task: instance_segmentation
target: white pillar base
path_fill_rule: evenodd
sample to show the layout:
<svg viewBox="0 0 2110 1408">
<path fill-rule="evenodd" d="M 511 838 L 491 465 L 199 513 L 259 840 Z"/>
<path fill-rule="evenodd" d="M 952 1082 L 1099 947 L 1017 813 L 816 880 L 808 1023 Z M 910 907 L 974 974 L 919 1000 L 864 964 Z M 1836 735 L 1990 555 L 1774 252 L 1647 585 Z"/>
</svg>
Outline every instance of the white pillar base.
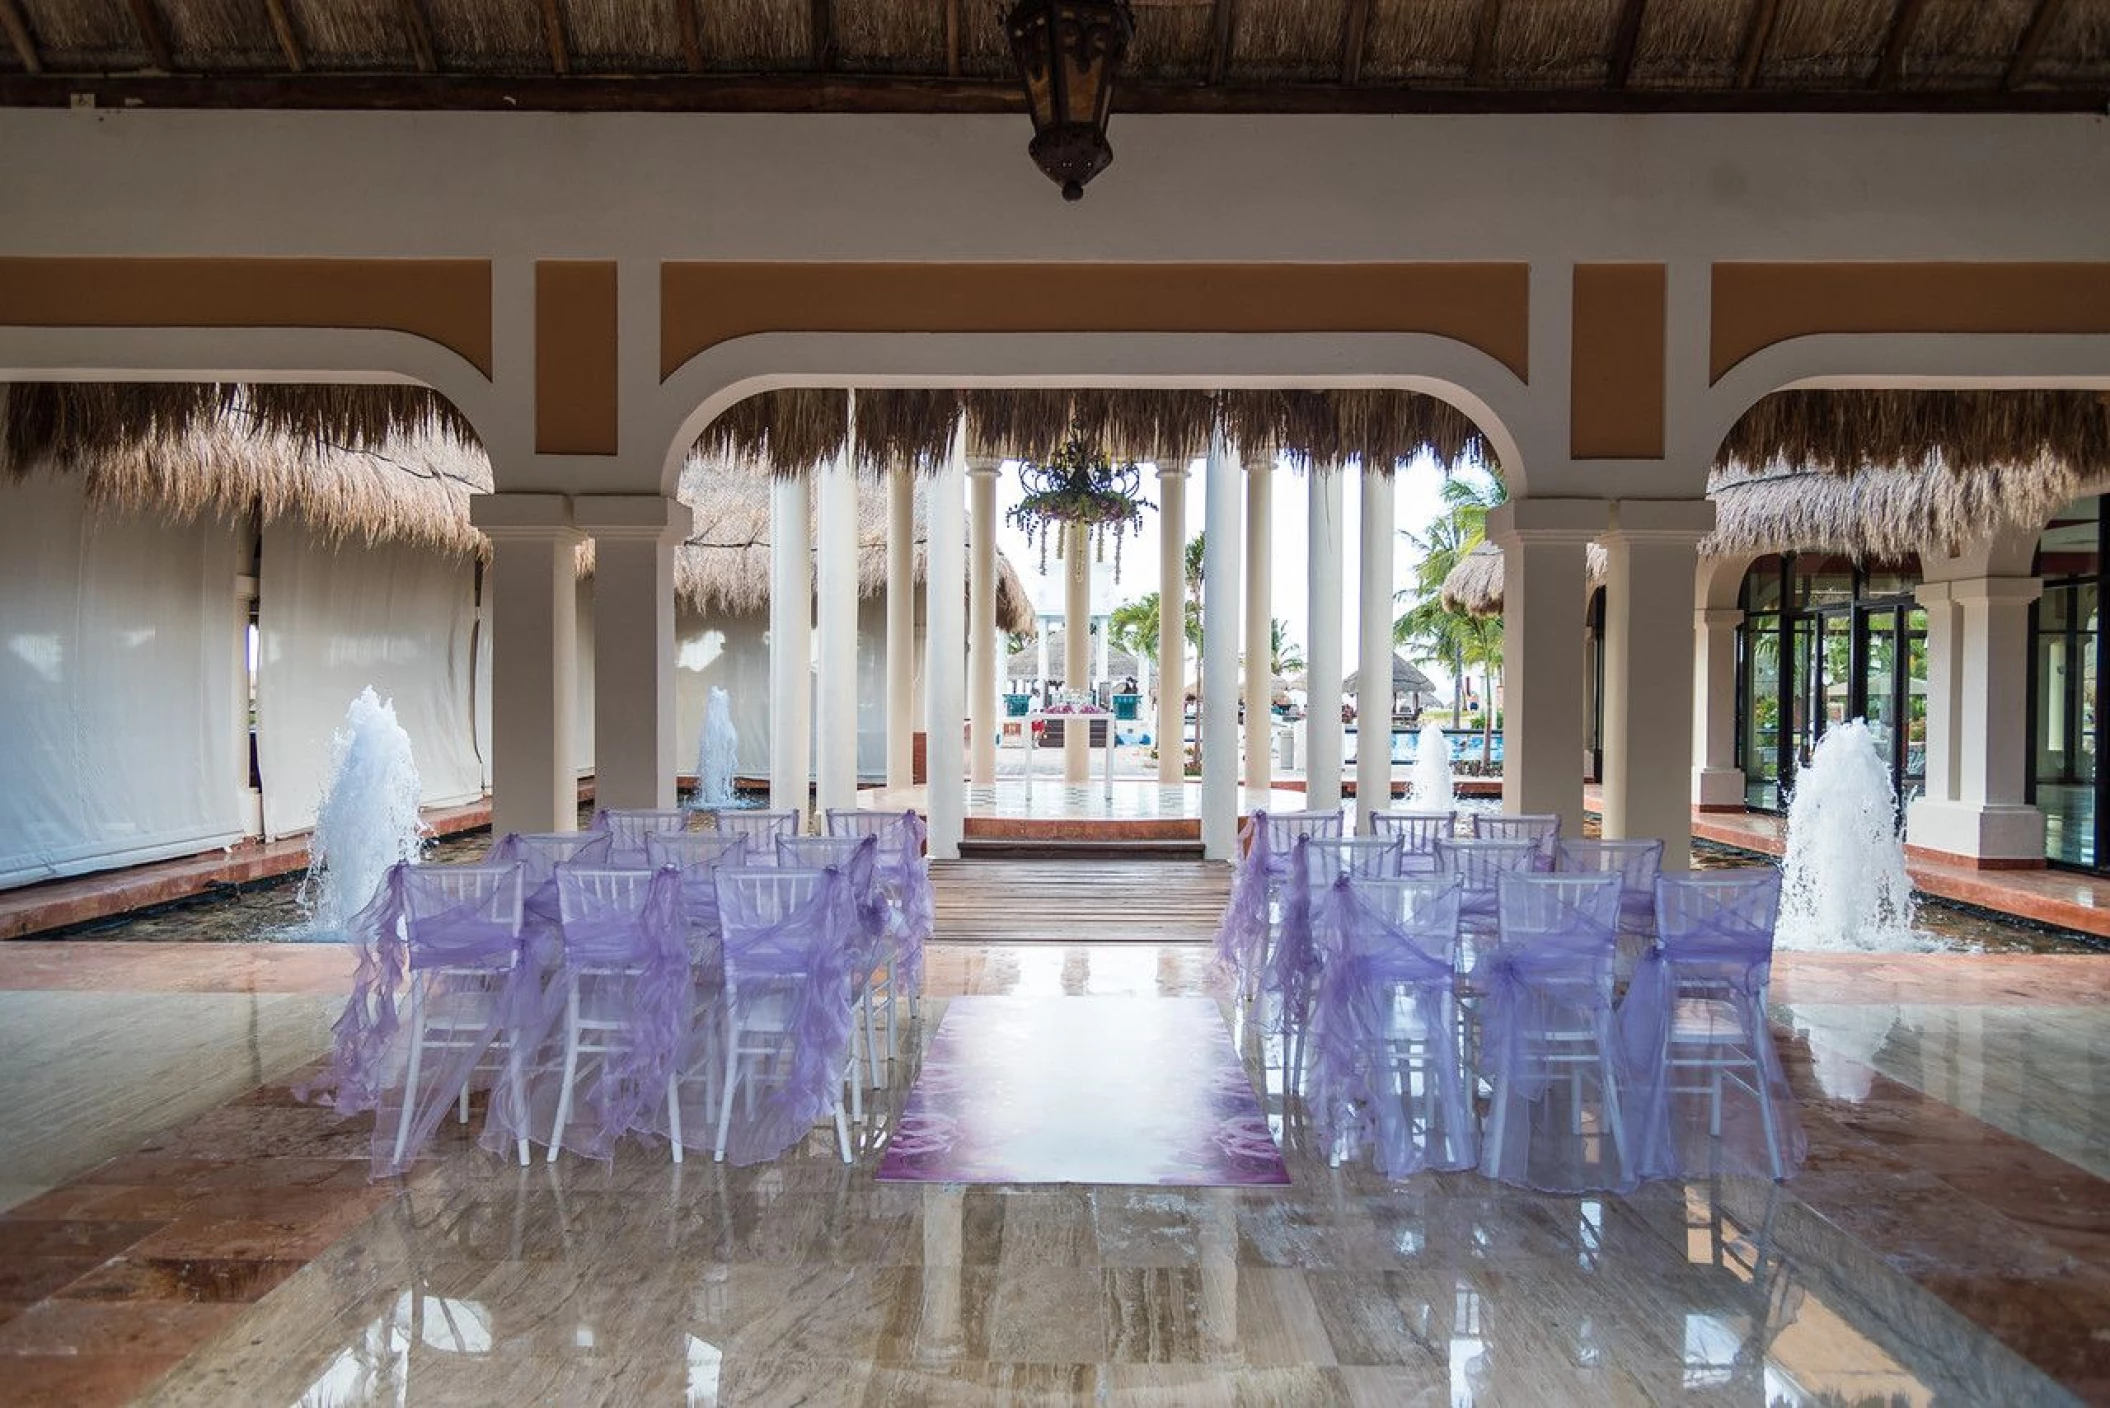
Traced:
<svg viewBox="0 0 2110 1408">
<path fill-rule="evenodd" d="M 1976 804 L 1918 798 L 1908 806 L 1906 840 L 1913 848 L 1978 863 L 2000 862 L 2007 866 L 2040 866 L 2044 863 L 2045 817 L 2036 806 L 2017 804 Z"/>
<path fill-rule="evenodd" d="M 1747 804 L 1746 779 L 1741 769 L 1700 768 L 1693 771 L 1693 804 L 1704 810 L 1742 810 Z"/>
</svg>

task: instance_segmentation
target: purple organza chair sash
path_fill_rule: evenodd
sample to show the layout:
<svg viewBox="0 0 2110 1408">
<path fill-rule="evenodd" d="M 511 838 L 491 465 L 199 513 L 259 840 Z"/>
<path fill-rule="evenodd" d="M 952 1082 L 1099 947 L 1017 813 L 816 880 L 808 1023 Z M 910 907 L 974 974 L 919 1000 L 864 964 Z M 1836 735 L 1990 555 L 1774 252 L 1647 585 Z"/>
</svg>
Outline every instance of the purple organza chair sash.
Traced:
<svg viewBox="0 0 2110 1408">
<path fill-rule="evenodd" d="M 1275 869 L 1271 852 L 1267 814 L 1256 810 L 1239 831 L 1243 850 L 1235 868 L 1231 893 L 1214 941 L 1218 962 L 1248 982 L 1257 974 L 1265 955 L 1270 917 L 1270 881 Z"/>
<path fill-rule="evenodd" d="M 850 873 L 840 866 L 819 872 L 810 893 L 789 912 L 773 915 L 760 911 L 739 870 L 720 872 L 720 897 L 727 990 L 735 1025 L 767 1008 L 780 1008 L 789 1061 L 751 1119 L 736 1120 L 729 1134 L 726 1156 L 739 1165 L 768 1161 L 800 1141 L 839 1100 L 850 1050 L 855 976 L 864 954 L 867 932 Z M 761 873 L 774 881 L 800 872 L 780 869 Z"/>
<path fill-rule="evenodd" d="M 1312 839 L 1303 836 L 1294 843 L 1279 899 L 1279 918 L 1272 947 L 1265 951 L 1261 991 L 1277 1000 L 1265 1023 L 1267 1029 L 1292 1034 L 1309 1020 L 1311 992 L 1319 974 L 1320 955 L 1316 947 L 1313 910 L 1315 893 L 1324 894 L 1325 890 L 1315 885 L 1309 853 Z"/>
<path fill-rule="evenodd" d="M 565 1147 L 600 1159 L 611 1158 L 615 1142 L 626 1132 L 651 1129 L 645 1114 L 661 1098 L 684 1045 L 691 1013 L 691 985 L 680 872 L 670 866 L 649 873 L 565 866 L 558 868 L 565 984 L 577 1004 L 599 1003 L 619 1024 L 620 1034 L 599 1064 L 591 1101 L 573 1105 L 580 1124 L 562 1132 Z"/>
<path fill-rule="evenodd" d="M 1681 1177 L 1690 1167 L 1763 1177 L 1788 1177 L 1806 1156 L 1806 1141 L 1764 1012 L 1781 882 L 1777 872 L 1662 878 L 1656 885 L 1658 939 L 1636 968 L 1618 1014 L 1619 1036 L 1630 1102 L 1637 1111 L 1639 1171 L 1643 1177 Z M 1679 1120 L 1676 1096 L 1696 1093 L 1677 1084 L 1674 1057 L 1680 1052 L 1689 1072 L 1712 1063 L 1736 1073 L 1737 1088 L 1725 1095 L 1718 1084 L 1710 1092 L 1717 1108 Z"/>
<path fill-rule="evenodd" d="M 1322 1139 L 1336 1152 L 1352 1144 L 1371 1143 L 1377 1169 L 1395 1179 L 1425 1168 L 1461 1169 L 1476 1162 L 1472 1123 L 1456 1042 L 1453 956 L 1457 941 L 1459 890 L 1455 880 L 1366 881 L 1343 875 L 1323 891 L 1316 929 L 1326 956 L 1317 980 L 1312 1022 L 1315 1035 L 1310 1104 Z M 1388 1040 L 1397 1040 L 1403 1002 L 1411 1016 L 1423 1073 L 1421 1135 L 1400 1106 L 1408 1092 L 1392 1093 L 1381 1067 Z M 1378 897 L 1407 900 L 1412 911 L 1402 921 L 1393 917 L 1401 906 L 1372 903 Z"/>
<path fill-rule="evenodd" d="M 527 890 L 524 902 L 526 928 L 538 946 L 538 958 L 554 965 L 560 952 L 560 916 L 555 875 L 557 865 L 566 864 L 594 867 L 607 866 L 614 837 L 605 830 L 578 833 L 509 833 L 494 845 L 487 858 L 492 863 L 518 861 L 523 864 Z"/>
</svg>

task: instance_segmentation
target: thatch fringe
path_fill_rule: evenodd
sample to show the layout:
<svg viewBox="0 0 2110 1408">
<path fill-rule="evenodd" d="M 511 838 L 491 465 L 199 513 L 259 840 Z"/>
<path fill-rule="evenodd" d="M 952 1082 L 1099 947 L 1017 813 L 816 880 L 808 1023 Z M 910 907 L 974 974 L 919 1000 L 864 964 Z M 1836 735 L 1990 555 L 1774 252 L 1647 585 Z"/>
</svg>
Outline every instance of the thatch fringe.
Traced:
<svg viewBox="0 0 2110 1408">
<path fill-rule="evenodd" d="M 735 403 L 704 429 L 693 450 L 708 459 L 763 462 L 780 474 L 803 475 L 837 458 L 849 425 L 845 391 L 838 388 L 799 388 L 764 392 Z"/>
<path fill-rule="evenodd" d="M 224 425 L 257 436 L 288 436 L 317 446 L 366 449 L 403 437 L 443 436 L 465 444 L 476 444 L 472 429 L 449 402 L 425 387 L 385 384 L 51 383 L 14 382 L 7 400 L 5 433 L 17 474 L 31 461 L 84 459 L 123 450 L 139 440 L 184 436 L 195 430 L 217 435 Z"/>
<path fill-rule="evenodd" d="M 1792 390 L 1768 396 L 1749 409 L 1731 430 L 1717 456 L 1717 468 L 1764 466 L 1779 461 L 1810 470 L 1847 474 L 1887 465 L 1914 469 L 1939 463 L 1952 473 L 1984 473 L 1999 477 L 2052 457 L 2085 472 L 2110 470 L 2110 402 L 2096 391 L 2059 389 L 1973 390 Z"/>
</svg>

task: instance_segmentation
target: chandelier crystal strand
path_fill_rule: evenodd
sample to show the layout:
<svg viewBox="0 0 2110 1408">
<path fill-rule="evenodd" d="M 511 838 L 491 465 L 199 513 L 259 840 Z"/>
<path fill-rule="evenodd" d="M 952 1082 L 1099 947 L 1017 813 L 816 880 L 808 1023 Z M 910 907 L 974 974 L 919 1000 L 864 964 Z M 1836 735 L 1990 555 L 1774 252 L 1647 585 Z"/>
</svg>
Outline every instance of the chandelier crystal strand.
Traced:
<svg viewBox="0 0 2110 1408">
<path fill-rule="evenodd" d="M 1130 529 L 1140 531 L 1143 511 L 1154 506 L 1140 496 L 1140 468 L 1133 462 L 1116 463 L 1089 445 L 1074 425 L 1061 448 L 1045 464 L 1023 463 L 1020 472 L 1025 494 L 1007 513 L 1007 521 L 1041 543 L 1043 573 L 1046 569 L 1046 542 L 1052 531 L 1057 538 L 1057 559 L 1062 559 L 1061 527 L 1073 523 L 1081 526 L 1094 544 L 1097 561 L 1104 562 L 1104 539 L 1110 532 L 1115 542 L 1115 576 L 1119 579 L 1122 541 Z"/>
</svg>

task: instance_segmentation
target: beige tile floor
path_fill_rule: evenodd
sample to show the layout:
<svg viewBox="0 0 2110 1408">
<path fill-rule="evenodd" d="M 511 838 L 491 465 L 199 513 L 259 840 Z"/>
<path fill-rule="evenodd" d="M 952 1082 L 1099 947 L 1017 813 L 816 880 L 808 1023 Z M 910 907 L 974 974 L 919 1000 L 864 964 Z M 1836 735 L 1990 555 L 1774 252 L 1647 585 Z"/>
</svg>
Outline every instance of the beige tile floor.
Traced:
<svg viewBox="0 0 2110 1408">
<path fill-rule="evenodd" d="M 1964 1207 L 1947 1184 L 1911 1169 L 1894 1133 L 1812 1135 L 1823 1157 L 1794 1185 L 1653 1186 L 1632 1198 L 1542 1198 L 1455 1174 L 1392 1184 L 1310 1158 L 1270 1070 L 1271 1107 L 1296 1181 L 1289 1190 L 879 1185 L 869 1151 L 846 1170 L 819 1138 L 772 1166 L 738 1170 L 628 1150 L 609 1167 L 571 1160 L 519 1171 L 457 1142 L 355 1225 L 323 1225 L 298 1251 L 314 1258 L 251 1305 L 166 1306 L 168 1344 L 211 1331 L 144 1399 L 166 1404 L 800 1403 L 2049 1403 L 2073 1401 L 2032 1359 L 2091 1397 L 2105 1387 L 2088 1344 L 1968 1317 L 1915 1256 L 2025 1302 L 2033 1287 L 2091 1285 L 2043 1229 L 2001 1228 L 1930 1251 L 1894 1224 L 1853 1224 L 1855 1206 L 1893 1205 L 1938 1227 Z M 1852 987 L 1899 1014 L 1874 1052 L 1865 1103 L 1826 1099 L 1799 1055 L 1799 1077 L 1830 1118 L 1942 1125 L 1954 1112 L 1898 1086 L 1893 1070 L 1931 1094 L 1969 1083 L 1983 1108 L 2011 1077 L 2036 1082 L 2042 1130 L 2092 1092 L 2068 1087 L 2110 1031 L 2095 993 L 2064 980 L 2017 988 L 2033 958 L 1981 959 L 1994 1003 L 1972 1003 L 1969 968 L 1948 971 L 1938 1003 L 1912 984 L 1918 959 L 1884 982 L 1860 973 L 1805 981 L 1809 1007 Z M 9 1030 L 74 1024 L 94 1083 L 134 1085 L 150 1051 L 159 1091 L 256 1078 L 266 1024 L 199 1020 L 196 993 L 64 994 L 107 1007 L 97 1019 L 17 993 Z M 1206 951 L 1192 945 L 949 947 L 932 952 L 927 1024 L 955 994 L 1221 994 Z M 274 1098 L 213 1112 L 156 1142 L 160 1158 L 313 1162 L 360 1157 L 359 1133 Z M 82 1292 L 38 1305 L 0 1329 L 0 1355 L 95 1341 L 106 1308 Z M 2028 1033 L 2051 1016 L 2081 1045 L 2059 1061 L 2027 1066 Z M 211 1254 L 209 1224 L 157 1233 L 163 1259 Z M 914 1074 L 912 1049 L 863 1137 L 875 1145 Z M 0 1145 L 10 1166 L 30 1104 L 0 1097 Z M 275 1061 L 323 1040 L 289 1011 Z M 2101 1129 L 2084 1118 L 2061 1135 L 2102 1155 Z M 1936 1011 L 1979 1024 L 1972 1045 L 1924 1015 Z M 132 1321 L 127 1345 L 151 1355 L 156 1332 Z M 131 987 L 152 990 L 152 963 L 133 959 Z M 2075 1170 L 2082 1199 L 2102 1186 Z"/>
</svg>

